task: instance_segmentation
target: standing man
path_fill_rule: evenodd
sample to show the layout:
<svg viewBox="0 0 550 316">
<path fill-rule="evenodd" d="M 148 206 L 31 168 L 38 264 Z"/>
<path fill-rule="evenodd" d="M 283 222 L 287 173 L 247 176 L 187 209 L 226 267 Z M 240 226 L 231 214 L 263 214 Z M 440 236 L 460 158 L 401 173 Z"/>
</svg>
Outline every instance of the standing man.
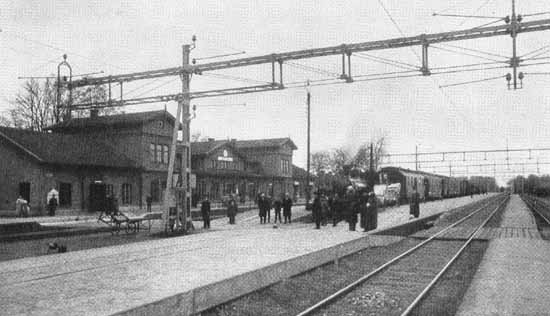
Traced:
<svg viewBox="0 0 550 316">
<path fill-rule="evenodd" d="M 47 196 L 47 200 L 48 210 L 49 216 L 54 216 L 55 214 L 56 208 L 59 204 L 59 200 L 58 199 L 59 195 L 58 191 L 54 189 L 56 188 L 51 187 L 53 188 L 48 192 Z"/>
<path fill-rule="evenodd" d="M 322 212 L 322 208 L 319 190 L 314 193 L 315 197 L 312 204 L 312 213 L 313 219 L 316 225 L 315 229 L 320 229 Z"/>
<path fill-rule="evenodd" d="M 363 231 L 367 231 L 368 220 L 367 209 L 367 203 L 368 197 L 367 192 L 363 192 L 359 198 L 358 204 L 360 216 L 360 227 L 363 228 Z"/>
<path fill-rule="evenodd" d="M 265 224 L 266 222 L 266 212 L 267 214 L 266 208 L 270 207 L 267 205 L 268 203 L 264 193 L 261 193 L 258 199 L 258 204 L 260 220 L 260 224 Z"/>
<path fill-rule="evenodd" d="M 236 201 L 233 195 L 232 195 L 228 203 L 227 214 L 229 218 L 229 224 L 234 225 L 235 223 L 235 217 L 237 213 L 238 209 Z"/>
<path fill-rule="evenodd" d="M 339 221 L 341 220 L 342 206 L 342 200 L 339 196 L 338 193 L 335 193 L 332 205 L 332 216 L 333 226 L 336 226 Z"/>
<path fill-rule="evenodd" d="M 420 198 L 418 193 L 414 190 L 411 196 L 410 205 L 410 219 L 419 217 L 419 200 Z"/>
<path fill-rule="evenodd" d="M 355 193 L 353 187 L 348 187 L 348 188 L 344 202 L 343 211 L 343 215 L 345 216 L 346 220 L 349 224 L 349 229 L 350 231 L 354 231 L 356 230 L 357 218 L 357 210 L 356 212 L 357 203 Z"/>
<path fill-rule="evenodd" d="M 272 205 L 272 199 L 269 195 L 268 197 L 266 197 L 265 211 L 267 216 L 267 222 L 270 223 L 270 213 Z"/>
<path fill-rule="evenodd" d="M 209 199 L 208 201 L 208 197 L 205 197 L 205 198 L 201 204 L 201 213 L 203 221 L 203 226 L 205 229 L 209 229 L 210 227 L 210 217 L 211 205 Z"/>
<path fill-rule="evenodd" d="M 152 202 L 152 198 L 149 194 L 146 198 L 147 212 L 151 212 Z"/>
<path fill-rule="evenodd" d="M 366 206 L 367 211 L 366 212 L 366 223 L 365 230 L 363 231 L 368 231 L 373 230 L 377 228 L 377 217 L 378 213 L 377 208 L 377 200 L 376 196 L 374 192 L 370 192 L 368 198 L 368 200 Z"/>
<path fill-rule="evenodd" d="M 287 219 L 289 224 L 291 223 L 291 211 L 293 202 L 292 201 L 290 198 L 290 196 L 288 192 L 287 194 L 286 192 L 285 197 L 282 203 L 283 209 L 284 222 L 287 223 Z"/>
<path fill-rule="evenodd" d="M 275 216 L 274 223 L 277 223 L 277 218 L 279 219 L 279 223 L 282 223 L 281 213 L 282 203 L 280 199 L 278 197 L 274 202 L 274 208 Z"/>
</svg>

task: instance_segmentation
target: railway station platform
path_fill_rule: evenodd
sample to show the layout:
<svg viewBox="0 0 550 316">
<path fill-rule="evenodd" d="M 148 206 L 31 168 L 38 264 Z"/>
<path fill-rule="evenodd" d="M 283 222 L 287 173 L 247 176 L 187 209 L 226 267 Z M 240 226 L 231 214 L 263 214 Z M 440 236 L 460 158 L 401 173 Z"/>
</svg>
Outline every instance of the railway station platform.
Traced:
<svg viewBox="0 0 550 316">
<path fill-rule="evenodd" d="M 537 238 L 531 239 L 510 235 L 491 240 L 473 281 L 466 293 L 457 313 L 459 315 L 548 315 L 550 308 L 550 286 L 550 242 Z M 501 222 L 501 228 L 522 228 L 536 231 L 536 225 L 532 214 L 518 195 L 512 195 Z"/>
<path fill-rule="evenodd" d="M 279 225 L 276 229 L 271 225 L 260 225 L 253 215 L 237 221 L 237 225 L 227 225 L 224 220 L 212 226 L 212 232 L 108 247 L 6 261 L 0 263 L 0 315 L 136 315 L 189 314 L 206 309 L 219 299 L 229 300 L 250 290 L 265 286 L 309 269 L 313 263 L 328 262 L 343 254 L 372 246 L 380 246 L 399 241 L 403 237 L 391 236 L 376 236 L 358 231 L 348 231 L 345 222 L 335 227 L 325 225 L 319 230 L 313 229 L 313 224 L 297 223 Z M 487 195 L 423 203 L 421 207 L 421 217 L 429 216 L 488 197 Z M 379 214 L 379 230 L 408 222 L 408 205 L 397 208 L 388 208 Z"/>
</svg>

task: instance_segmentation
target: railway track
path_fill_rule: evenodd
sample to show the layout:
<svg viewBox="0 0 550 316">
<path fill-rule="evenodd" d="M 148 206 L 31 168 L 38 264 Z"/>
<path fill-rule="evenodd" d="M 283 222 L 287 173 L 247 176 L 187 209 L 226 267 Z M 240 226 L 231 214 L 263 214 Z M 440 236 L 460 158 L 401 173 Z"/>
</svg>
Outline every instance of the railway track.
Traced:
<svg viewBox="0 0 550 316">
<path fill-rule="evenodd" d="M 522 199 L 532 212 L 535 216 L 537 222 L 537 226 L 540 233 L 543 239 L 550 240 L 550 204 L 546 201 L 542 199 L 533 196 L 527 195 L 522 195 Z"/>
<path fill-rule="evenodd" d="M 409 315 L 417 306 L 438 281 L 470 244 L 477 232 L 483 228 L 499 210 L 502 210 L 508 200 L 508 195 L 501 195 L 491 199 L 466 216 L 432 235 L 417 245 L 390 260 L 376 269 L 301 312 L 297 316 L 319 315 Z M 451 240 L 439 240 L 440 237 L 460 226 L 468 228 L 460 231 L 461 235 L 467 234 L 466 238 L 458 238 Z"/>
</svg>

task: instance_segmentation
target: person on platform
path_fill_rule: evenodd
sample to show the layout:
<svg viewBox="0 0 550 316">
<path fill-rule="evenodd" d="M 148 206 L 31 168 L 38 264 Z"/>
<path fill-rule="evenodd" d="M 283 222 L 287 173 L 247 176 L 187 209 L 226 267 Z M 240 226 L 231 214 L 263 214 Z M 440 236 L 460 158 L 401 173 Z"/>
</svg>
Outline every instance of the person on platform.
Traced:
<svg viewBox="0 0 550 316">
<path fill-rule="evenodd" d="M 210 219 L 211 205 L 209 200 L 208 197 L 205 197 L 201 204 L 201 213 L 203 221 L 203 226 L 205 229 L 209 229 L 210 227 Z"/>
<path fill-rule="evenodd" d="M 147 212 L 151 212 L 152 211 L 151 207 L 152 209 L 152 200 L 153 200 L 151 196 L 149 194 L 146 198 Z"/>
<path fill-rule="evenodd" d="M 321 224 L 322 226 L 326 226 L 328 222 L 328 219 L 330 211 L 328 200 L 324 192 L 320 194 L 321 208 Z"/>
<path fill-rule="evenodd" d="M 28 202 L 21 196 L 19 196 L 15 203 L 16 205 L 16 212 L 17 216 L 26 217 L 26 206 Z"/>
<path fill-rule="evenodd" d="M 273 200 L 271 196 L 266 196 L 266 202 L 267 200 L 266 206 L 266 210 L 267 222 L 270 223 L 270 216 L 272 205 Z"/>
<path fill-rule="evenodd" d="M 269 202 L 266 197 L 264 193 L 261 193 L 258 199 L 258 204 L 260 220 L 260 224 L 265 224 L 266 222 L 267 211 L 269 210 L 270 206 L 269 207 Z"/>
<path fill-rule="evenodd" d="M 227 202 L 227 217 L 229 217 L 229 224 L 234 225 L 235 225 L 235 217 L 237 214 L 238 209 L 237 206 L 237 201 L 236 201 L 234 196 L 231 195 L 229 199 L 229 202 Z"/>
<path fill-rule="evenodd" d="M 419 208 L 420 198 L 419 193 L 415 190 L 414 190 L 411 196 L 410 207 L 410 219 L 419 217 Z"/>
<path fill-rule="evenodd" d="M 321 192 L 317 191 L 314 193 L 315 197 L 312 204 L 312 212 L 313 220 L 315 223 L 316 227 L 314 228 L 319 229 L 320 229 L 322 213 L 322 205 L 321 200 L 320 193 Z"/>
<path fill-rule="evenodd" d="M 235 196 L 230 196 L 230 198 L 228 202 L 227 214 L 229 218 L 229 224 L 234 225 L 235 223 L 235 217 L 238 211 L 238 208 L 237 203 L 234 197 Z"/>
<path fill-rule="evenodd" d="M 341 221 L 342 213 L 342 208 L 343 206 L 341 197 L 336 193 L 335 192 L 332 204 L 332 216 L 333 226 L 337 226 L 337 224 Z"/>
<path fill-rule="evenodd" d="M 358 210 L 360 214 L 360 227 L 365 231 L 367 231 L 367 222 L 368 218 L 367 213 L 367 203 L 368 197 L 367 192 L 363 192 L 359 198 L 358 205 Z"/>
<path fill-rule="evenodd" d="M 52 189 L 48 192 L 46 201 L 48 206 L 48 212 L 49 216 L 54 216 L 55 214 L 56 209 L 59 204 L 59 192 L 52 187 Z"/>
<path fill-rule="evenodd" d="M 366 225 L 364 229 L 364 231 L 368 231 L 373 230 L 377 228 L 377 217 L 378 215 L 377 200 L 376 196 L 374 192 L 370 192 L 368 196 L 368 199 L 366 205 Z"/>
<path fill-rule="evenodd" d="M 277 223 L 277 219 L 279 219 L 279 223 L 282 223 L 281 213 L 282 203 L 280 199 L 278 197 L 276 200 L 275 198 L 274 204 L 273 202 L 275 216 L 274 223 Z"/>
<path fill-rule="evenodd" d="M 287 221 L 290 225 L 291 221 L 291 212 L 293 203 L 291 198 L 290 197 L 289 193 L 287 193 L 286 192 L 285 197 L 282 202 L 283 212 L 284 222 L 286 225 Z"/>
<path fill-rule="evenodd" d="M 345 199 L 343 203 L 343 215 L 348 223 L 350 231 L 355 231 L 357 222 L 357 203 L 353 187 L 348 187 Z"/>
</svg>

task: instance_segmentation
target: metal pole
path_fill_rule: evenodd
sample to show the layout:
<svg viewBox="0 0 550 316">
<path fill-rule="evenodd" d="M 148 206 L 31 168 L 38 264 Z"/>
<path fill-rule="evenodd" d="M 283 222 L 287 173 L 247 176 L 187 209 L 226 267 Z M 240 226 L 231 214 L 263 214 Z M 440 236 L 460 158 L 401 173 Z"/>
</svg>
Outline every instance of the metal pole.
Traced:
<svg viewBox="0 0 550 316">
<path fill-rule="evenodd" d="M 513 40 L 513 54 L 512 58 L 513 76 L 513 85 L 515 91 L 517 88 L 517 68 L 519 64 L 519 61 L 517 55 L 517 31 L 518 23 L 515 10 L 515 0 L 512 0 L 512 6 L 511 29 L 511 36 Z"/>
<path fill-rule="evenodd" d="M 309 82 L 308 80 L 307 87 L 307 164 L 306 185 L 306 206 L 309 202 L 310 198 L 310 108 L 311 96 L 309 88 Z"/>
<path fill-rule="evenodd" d="M 187 232 L 188 225 L 191 221 L 191 204 L 190 181 L 191 164 L 190 113 L 190 101 L 191 101 L 189 93 L 190 89 L 190 74 L 186 72 L 181 75 L 182 83 L 182 112 L 183 134 L 183 147 L 184 151 L 182 154 L 182 177 L 185 172 L 185 176 L 182 180 L 182 183 L 184 194 L 182 206 L 182 210 L 184 213 L 184 231 Z M 183 70 L 189 65 L 190 45 L 182 45 L 183 50 L 182 57 Z"/>
<path fill-rule="evenodd" d="M 369 192 L 372 191 L 373 191 L 374 183 L 374 157 L 373 148 L 373 144 L 371 141 L 370 147 L 370 151 L 369 170 Z"/>
<path fill-rule="evenodd" d="M 415 145 L 415 170 L 418 171 L 418 147 L 419 146 Z"/>
</svg>

